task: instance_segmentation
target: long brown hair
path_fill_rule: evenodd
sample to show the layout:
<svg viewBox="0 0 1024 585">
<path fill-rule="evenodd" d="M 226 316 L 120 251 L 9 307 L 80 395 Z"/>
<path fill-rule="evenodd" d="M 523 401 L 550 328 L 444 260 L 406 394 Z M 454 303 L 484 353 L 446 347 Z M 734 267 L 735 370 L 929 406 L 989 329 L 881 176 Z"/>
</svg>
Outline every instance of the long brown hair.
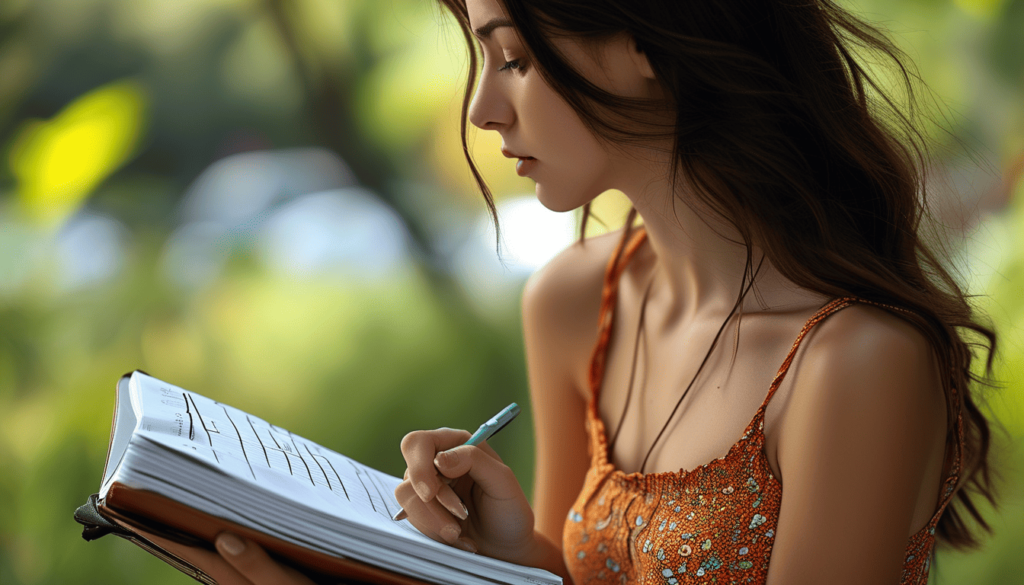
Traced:
<svg viewBox="0 0 1024 585">
<path fill-rule="evenodd" d="M 914 91 L 921 83 L 906 55 L 880 31 L 827 0 L 502 0 L 533 66 L 593 132 L 611 145 L 666 136 L 672 137 L 673 185 L 687 180 L 696 199 L 680 201 L 701 213 L 711 212 L 735 226 L 748 250 L 747 275 L 751 270 L 751 247 L 756 244 L 779 271 L 798 286 L 832 297 L 852 296 L 909 310 L 893 313 L 922 330 L 939 358 L 947 404 L 947 456 L 955 451 L 955 424 L 962 415 L 964 446 L 958 492 L 938 522 L 935 537 L 958 549 L 976 548 L 980 540 L 968 516 L 985 532 L 992 531 L 976 505 L 977 494 L 996 505 L 995 485 L 989 459 L 991 430 L 976 401 L 982 386 L 990 386 L 997 334 L 979 319 L 958 282 L 940 260 L 943 242 L 923 234 L 930 223 L 924 187 L 928 140 L 920 129 L 921 111 Z M 669 103 L 627 99 L 602 91 L 571 68 L 549 39 L 569 36 L 589 46 L 625 33 L 633 37 L 671 99 Z M 463 103 L 461 128 L 464 153 L 497 227 L 493 197 L 474 164 L 466 142 L 467 114 L 477 75 L 477 53 L 464 0 L 439 0 L 456 18 L 469 45 L 470 69 Z M 862 51 L 889 59 L 907 97 L 902 104 L 870 76 L 854 51 Z M 987 347 L 984 375 L 974 374 L 975 349 Z M 669 112 L 671 124 L 652 124 L 650 113 Z M 636 210 L 632 211 L 622 238 L 628 238 Z M 584 209 L 581 240 L 589 217 L 589 203 Z"/>
</svg>

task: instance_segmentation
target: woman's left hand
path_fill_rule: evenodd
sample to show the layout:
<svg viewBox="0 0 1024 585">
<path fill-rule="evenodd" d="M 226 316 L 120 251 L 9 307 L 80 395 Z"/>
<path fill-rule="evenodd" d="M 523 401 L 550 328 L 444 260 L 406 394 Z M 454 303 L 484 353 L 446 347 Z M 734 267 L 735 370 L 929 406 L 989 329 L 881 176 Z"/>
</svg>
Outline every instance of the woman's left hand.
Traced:
<svg viewBox="0 0 1024 585">
<path fill-rule="evenodd" d="M 203 549 L 180 544 L 141 530 L 134 530 L 157 545 L 187 561 L 204 572 L 217 581 L 218 585 L 315 585 L 313 581 L 294 568 L 279 563 L 269 556 L 264 549 L 254 542 L 227 532 L 220 533 L 215 542 L 217 553 Z"/>
</svg>

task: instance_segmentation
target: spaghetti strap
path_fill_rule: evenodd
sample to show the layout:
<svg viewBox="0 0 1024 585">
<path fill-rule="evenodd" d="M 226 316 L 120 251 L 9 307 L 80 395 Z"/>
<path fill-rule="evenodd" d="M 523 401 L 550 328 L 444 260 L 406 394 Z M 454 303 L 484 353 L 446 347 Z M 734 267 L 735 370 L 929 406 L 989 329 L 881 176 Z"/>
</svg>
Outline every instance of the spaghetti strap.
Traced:
<svg viewBox="0 0 1024 585">
<path fill-rule="evenodd" d="M 936 525 L 937 525 L 946 507 L 951 503 L 954 493 L 959 482 L 962 461 L 963 445 L 963 431 L 962 414 L 958 411 L 955 425 L 956 445 L 956 450 L 949 476 L 945 479 L 942 490 L 940 493 L 940 502 L 938 507 L 928 524 L 930 534 L 934 534 Z"/>
<path fill-rule="evenodd" d="M 614 313 L 621 273 L 624 271 L 630 260 L 646 239 L 646 231 L 641 225 L 632 236 L 627 239 L 624 235 L 606 267 L 602 291 L 602 296 L 598 319 L 598 338 L 591 356 L 589 375 L 589 382 L 592 402 L 598 394 L 604 373 L 606 361 L 606 348 L 611 335 Z"/>
<path fill-rule="evenodd" d="M 772 382 L 765 398 L 758 410 L 754 421 L 762 417 L 767 406 L 774 394 L 780 386 L 787 373 L 789 368 L 802 341 L 814 326 L 836 312 L 851 305 L 855 299 L 851 297 L 835 299 L 826 304 L 807 321 L 798 335 Z"/>
</svg>

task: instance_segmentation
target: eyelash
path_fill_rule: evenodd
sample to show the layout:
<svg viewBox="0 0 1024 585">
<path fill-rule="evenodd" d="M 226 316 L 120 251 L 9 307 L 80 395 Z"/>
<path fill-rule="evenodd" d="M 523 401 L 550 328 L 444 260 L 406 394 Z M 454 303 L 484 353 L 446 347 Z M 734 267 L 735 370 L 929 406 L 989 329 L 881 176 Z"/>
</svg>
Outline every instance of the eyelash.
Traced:
<svg viewBox="0 0 1024 585">
<path fill-rule="evenodd" d="M 521 71 L 522 67 L 519 59 L 510 61 L 506 61 L 502 67 L 498 69 L 499 72 L 508 69 L 512 69 Z"/>
</svg>

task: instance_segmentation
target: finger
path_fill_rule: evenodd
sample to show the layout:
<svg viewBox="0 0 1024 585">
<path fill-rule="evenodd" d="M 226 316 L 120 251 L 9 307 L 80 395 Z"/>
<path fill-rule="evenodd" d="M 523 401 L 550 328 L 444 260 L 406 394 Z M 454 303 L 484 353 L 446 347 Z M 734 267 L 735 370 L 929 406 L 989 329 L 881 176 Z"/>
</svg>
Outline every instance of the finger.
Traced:
<svg viewBox="0 0 1024 585">
<path fill-rule="evenodd" d="M 426 505 L 435 516 L 441 525 L 438 535 L 433 537 L 435 539 L 465 551 L 475 553 L 478 551 L 474 541 L 466 537 L 461 536 L 462 527 L 451 515 L 448 511 L 441 506 L 436 499 Z"/>
<path fill-rule="evenodd" d="M 460 537 L 462 528 L 457 519 L 434 498 L 429 502 L 423 502 L 415 492 L 408 482 L 403 482 L 396 490 L 396 498 L 408 516 L 408 521 L 423 534 L 435 540 L 449 544 L 454 544 Z"/>
<path fill-rule="evenodd" d="M 450 486 L 456 479 L 439 476 L 443 485 L 438 489 L 436 499 L 457 518 L 464 520 L 468 517 L 468 510 L 460 498 Z M 395 497 L 401 501 L 402 493 L 408 494 L 410 490 L 415 493 L 407 477 L 395 490 Z M 395 521 L 400 521 L 408 517 L 408 513 L 404 508 L 391 518 Z"/>
<path fill-rule="evenodd" d="M 392 518 L 393 521 L 399 521 L 405 519 L 408 515 L 404 508 L 400 506 L 403 499 L 402 494 L 411 490 L 407 477 L 395 488 L 394 495 L 395 499 L 399 502 L 400 510 Z"/>
<path fill-rule="evenodd" d="M 466 537 L 461 537 L 452 545 L 459 549 L 472 553 L 478 553 L 478 548 L 473 540 Z"/>
<path fill-rule="evenodd" d="M 455 480 L 453 478 L 449 478 L 442 476 L 438 477 L 444 484 L 449 485 Z M 407 467 L 403 475 L 403 480 L 407 480 L 409 477 L 409 471 Z"/>
<path fill-rule="evenodd" d="M 437 453 L 434 461 L 435 467 L 446 477 L 458 477 L 467 475 L 489 496 L 495 499 L 509 499 L 518 496 L 520 489 L 517 481 L 510 468 L 478 447 L 472 446 L 461 446 Z"/>
<path fill-rule="evenodd" d="M 394 492 L 394 496 L 401 509 L 397 515 L 393 516 L 393 520 L 398 521 L 408 518 L 410 505 L 416 502 L 423 502 L 419 498 L 412 486 L 410 480 L 405 480 L 396 487 Z"/>
<path fill-rule="evenodd" d="M 227 532 L 221 532 L 215 542 L 217 549 L 221 555 L 237 572 L 245 577 L 255 585 L 314 585 L 313 581 L 291 568 L 281 564 L 271 558 L 264 549 L 254 542 Z"/>
<path fill-rule="evenodd" d="M 490 446 L 487 441 L 483 441 L 477 446 L 482 450 L 490 456 L 500 462 L 504 462 L 503 461 L 497 452 L 492 448 Z"/>
<path fill-rule="evenodd" d="M 395 498 L 404 511 L 408 502 L 411 497 L 419 498 L 412 486 L 411 480 L 405 479 L 395 488 L 394 495 Z M 395 520 L 401 519 L 396 516 Z"/>
<path fill-rule="evenodd" d="M 186 561 L 211 577 L 220 585 L 252 585 L 249 580 L 239 573 L 223 558 L 219 554 L 200 548 L 181 544 L 139 529 L 133 529 L 145 538 L 170 553 Z"/>
<path fill-rule="evenodd" d="M 448 478 L 444 478 L 445 484 L 439 488 L 435 499 L 453 515 L 461 520 L 467 520 L 469 512 L 461 498 L 453 491 L 449 484 L 455 480 Z"/>
<path fill-rule="evenodd" d="M 418 496 L 425 502 L 431 501 L 435 496 L 442 483 L 438 474 L 432 463 L 437 452 L 460 445 L 466 441 L 470 435 L 467 431 L 443 428 L 431 431 L 415 431 L 408 434 L 402 439 L 401 450 L 409 468 L 409 479 Z"/>
</svg>

